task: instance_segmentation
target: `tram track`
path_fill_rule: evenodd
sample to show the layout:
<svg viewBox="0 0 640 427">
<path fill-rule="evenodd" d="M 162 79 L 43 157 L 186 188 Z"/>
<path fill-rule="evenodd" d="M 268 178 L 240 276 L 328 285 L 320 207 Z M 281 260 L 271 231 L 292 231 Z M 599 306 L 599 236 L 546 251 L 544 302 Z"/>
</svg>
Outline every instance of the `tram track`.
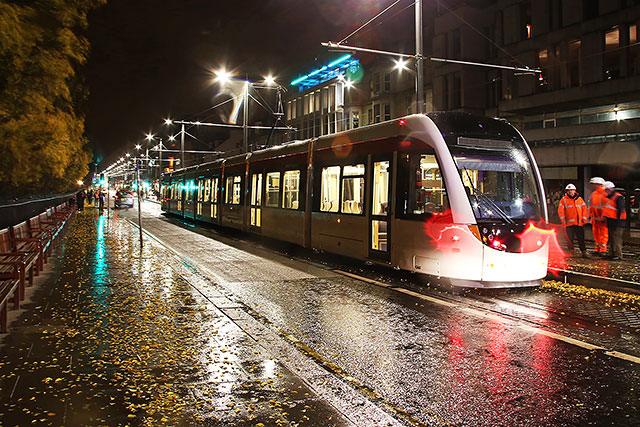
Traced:
<svg viewBox="0 0 640 427">
<path fill-rule="evenodd" d="M 604 333 L 611 336 L 620 335 L 617 331 L 607 328 L 597 327 L 594 319 L 565 311 L 554 310 L 545 305 L 532 308 L 529 300 L 516 301 L 495 296 L 486 297 L 483 302 L 478 295 L 463 294 L 457 295 L 445 289 L 440 292 L 425 287 L 413 274 L 409 275 L 382 267 L 368 271 L 359 264 L 344 265 L 337 262 L 324 254 L 302 255 L 285 254 L 292 259 L 326 269 L 362 281 L 397 292 L 441 305 L 459 309 L 468 314 L 503 322 L 512 322 L 529 331 L 542 334 L 590 350 L 597 350 L 640 365 L 640 357 L 624 352 L 619 352 L 607 345 L 594 344 L 595 340 L 586 338 L 580 333 L 558 333 L 543 322 L 536 320 L 535 312 L 545 313 L 544 319 L 561 325 L 584 326 L 589 331 L 595 333 Z M 283 255 L 281 250 L 260 245 L 264 250 Z M 492 305 L 499 308 L 500 304 L 510 304 L 511 313 L 503 307 L 499 309 L 488 307 Z M 625 291 L 619 287 L 611 286 L 610 290 Z M 130 222 L 136 227 L 135 221 Z M 366 276 L 376 276 L 376 279 Z"/>
</svg>

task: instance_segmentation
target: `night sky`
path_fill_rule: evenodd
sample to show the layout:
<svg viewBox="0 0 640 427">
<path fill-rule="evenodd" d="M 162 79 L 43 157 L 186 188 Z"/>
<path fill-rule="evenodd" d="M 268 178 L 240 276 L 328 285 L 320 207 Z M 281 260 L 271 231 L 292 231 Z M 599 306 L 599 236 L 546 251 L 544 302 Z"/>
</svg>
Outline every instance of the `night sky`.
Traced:
<svg viewBox="0 0 640 427">
<path fill-rule="evenodd" d="M 146 131 L 162 132 L 162 119 L 168 116 L 176 119 L 192 117 L 216 104 L 217 87 L 212 84 L 212 70 L 222 66 L 256 82 L 270 72 L 278 78 L 279 83 L 287 85 L 294 78 L 342 54 L 328 51 L 319 43 L 327 40 L 338 41 L 389 5 L 392 1 L 356 0 L 250 0 L 231 2 L 215 0 L 109 0 L 106 5 L 91 14 L 89 34 L 92 50 L 87 69 L 90 94 L 87 112 L 87 136 L 98 157 L 104 157 L 102 168 L 142 140 Z M 369 47 L 382 47 L 374 40 L 384 34 L 382 25 L 353 40 Z M 407 5 L 400 4 L 388 18 L 389 25 L 411 17 L 413 12 Z"/>
</svg>

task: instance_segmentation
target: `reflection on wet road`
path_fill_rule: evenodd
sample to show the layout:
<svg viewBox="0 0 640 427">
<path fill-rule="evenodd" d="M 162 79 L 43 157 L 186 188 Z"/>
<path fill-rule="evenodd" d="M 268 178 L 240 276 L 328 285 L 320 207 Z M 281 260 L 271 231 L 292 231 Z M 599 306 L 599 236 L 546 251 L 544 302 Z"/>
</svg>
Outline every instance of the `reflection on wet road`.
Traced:
<svg viewBox="0 0 640 427">
<path fill-rule="evenodd" d="M 619 345 L 632 355 L 638 355 L 637 334 L 621 344 L 632 330 L 611 333 L 605 322 L 583 331 L 578 322 L 558 322 L 562 312 L 548 313 L 543 308 L 564 300 L 562 296 L 541 290 L 519 291 L 502 297 L 502 307 L 492 295 L 486 300 L 420 289 L 443 303 L 438 303 L 347 277 L 255 247 L 255 242 L 244 242 L 218 235 L 214 240 L 204 235 L 215 235 L 211 231 L 180 227 L 178 221 L 161 217 L 156 211 L 143 217 L 144 227 L 169 246 L 217 276 L 218 284 L 251 309 L 268 320 L 272 327 L 290 334 L 337 367 L 347 381 L 351 377 L 374 392 L 388 408 L 397 408 L 396 415 L 411 423 L 470 425 L 616 425 L 640 423 L 637 398 L 640 387 L 640 365 L 590 349 L 589 342 L 608 349 Z M 568 336 L 565 342 L 537 332 L 538 326 Z M 529 306 L 513 302 L 519 299 L 530 301 Z M 572 339 L 585 345 L 573 345 Z"/>
</svg>

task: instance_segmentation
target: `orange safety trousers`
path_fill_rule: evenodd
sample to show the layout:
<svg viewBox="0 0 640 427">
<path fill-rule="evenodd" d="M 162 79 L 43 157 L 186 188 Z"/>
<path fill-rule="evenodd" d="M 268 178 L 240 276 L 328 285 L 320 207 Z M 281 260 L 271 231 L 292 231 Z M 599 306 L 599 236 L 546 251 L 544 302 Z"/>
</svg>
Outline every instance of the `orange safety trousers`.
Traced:
<svg viewBox="0 0 640 427">
<path fill-rule="evenodd" d="M 602 221 L 594 220 L 592 222 L 592 227 L 595 244 L 595 252 L 602 253 L 607 253 L 608 234 L 608 230 L 606 222 Z"/>
</svg>

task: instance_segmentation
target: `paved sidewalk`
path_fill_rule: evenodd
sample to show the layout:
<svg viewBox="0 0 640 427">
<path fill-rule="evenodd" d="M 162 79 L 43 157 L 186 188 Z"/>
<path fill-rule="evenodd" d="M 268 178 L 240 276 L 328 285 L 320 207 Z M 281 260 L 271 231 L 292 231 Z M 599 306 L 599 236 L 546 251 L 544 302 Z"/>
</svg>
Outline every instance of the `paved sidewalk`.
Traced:
<svg viewBox="0 0 640 427">
<path fill-rule="evenodd" d="M 10 333 L 4 336 L 0 354 L 0 425 L 121 425 L 320 426 L 353 425 L 348 419 L 280 361 L 285 360 L 302 367 L 305 362 L 302 353 L 289 353 L 281 346 L 274 346 L 274 332 L 247 314 L 218 287 L 189 268 L 179 258 L 149 238 L 140 251 L 137 229 L 116 215 L 110 220 L 89 209 L 78 214 L 56 260 L 58 272 L 51 280 L 40 282 L 24 312 L 10 327 Z"/>
</svg>

